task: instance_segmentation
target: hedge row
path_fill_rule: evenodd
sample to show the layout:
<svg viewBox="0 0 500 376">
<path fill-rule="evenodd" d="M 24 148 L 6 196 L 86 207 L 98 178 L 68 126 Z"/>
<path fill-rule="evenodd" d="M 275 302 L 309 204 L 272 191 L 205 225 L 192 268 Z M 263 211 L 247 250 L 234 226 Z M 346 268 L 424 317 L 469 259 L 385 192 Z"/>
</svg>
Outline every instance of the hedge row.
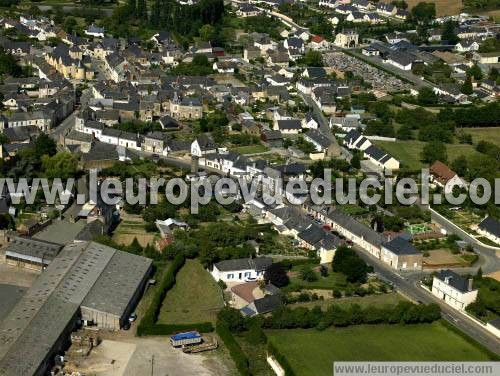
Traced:
<svg viewBox="0 0 500 376">
<path fill-rule="evenodd" d="M 315 258 L 292 259 L 284 259 L 279 261 L 279 263 L 285 267 L 285 268 L 290 269 L 295 266 L 310 264 L 316 265 L 320 263 L 320 258 Z"/>
<path fill-rule="evenodd" d="M 249 363 L 249 359 L 243 351 L 240 346 L 237 342 L 226 324 L 218 321 L 216 327 L 216 331 L 219 336 L 222 340 L 229 351 L 231 357 L 235 363 L 238 370 L 241 375 L 246 376 L 250 376 Z"/>
<path fill-rule="evenodd" d="M 137 335 L 140 336 L 144 335 L 161 334 L 156 331 L 161 329 L 154 329 L 158 326 L 156 323 L 163 301 L 167 293 L 175 284 L 175 277 L 178 271 L 181 269 L 185 262 L 185 257 L 182 255 L 177 255 L 174 259 L 172 263 L 160 282 L 158 288 L 153 297 L 151 303 L 147 309 L 137 328 Z"/>
<path fill-rule="evenodd" d="M 278 362 L 284 370 L 285 372 L 285 376 L 295 376 L 295 374 L 288 361 L 269 340 L 268 342 L 268 346 L 267 348 L 268 354 L 272 355 Z"/>
</svg>

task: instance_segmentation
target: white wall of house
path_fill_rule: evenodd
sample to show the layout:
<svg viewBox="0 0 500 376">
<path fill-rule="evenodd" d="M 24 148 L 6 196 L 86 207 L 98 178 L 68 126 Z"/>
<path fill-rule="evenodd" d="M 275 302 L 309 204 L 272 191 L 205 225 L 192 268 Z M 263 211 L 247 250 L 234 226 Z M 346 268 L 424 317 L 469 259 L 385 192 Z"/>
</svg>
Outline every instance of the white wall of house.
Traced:
<svg viewBox="0 0 500 376">
<path fill-rule="evenodd" d="M 458 310 L 464 310 L 466 306 L 475 301 L 477 297 L 478 290 L 474 290 L 465 292 L 462 292 L 456 289 L 452 286 L 443 281 L 438 278 L 434 277 L 432 287 L 432 293 L 440 299 L 445 301 L 449 305 L 454 308 Z"/>
<path fill-rule="evenodd" d="M 249 279 L 255 279 L 262 280 L 264 275 L 264 271 L 257 271 L 253 269 L 238 270 L 228 271 L 222 271 L 218 270 L 215 264 L 211 273 L 214 279 L 217 281 L 221 280 L 225 282 L 244 282 Z"/>
</svg>

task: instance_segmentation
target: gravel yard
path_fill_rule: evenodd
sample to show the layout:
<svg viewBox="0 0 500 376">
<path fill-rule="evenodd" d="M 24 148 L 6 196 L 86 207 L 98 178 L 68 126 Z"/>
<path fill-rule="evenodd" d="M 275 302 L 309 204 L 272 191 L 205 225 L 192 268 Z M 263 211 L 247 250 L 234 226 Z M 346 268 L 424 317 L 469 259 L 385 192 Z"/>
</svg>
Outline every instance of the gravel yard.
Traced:
<svg viewBox="0 0 500 376">
<path fill-rule="evenodd" d="M 106 339 L 98 346 L 92 350 L 89 356 L 80 358 L 69 359 L 71 364 L 79 366 L 74 370 L 97 376 L 135 376 L 139 375 L 170 376 L 193 375 L 203 376 L 235 374 L 230 358 L 220 349 L 214 351 L 198 354 L 185 354 L 179 349 L 173 348 L 168 341 L 168 337 L 155 337 L 145 338 L 131 337 L 131 338 L 116 340 Z"/>
</svg>

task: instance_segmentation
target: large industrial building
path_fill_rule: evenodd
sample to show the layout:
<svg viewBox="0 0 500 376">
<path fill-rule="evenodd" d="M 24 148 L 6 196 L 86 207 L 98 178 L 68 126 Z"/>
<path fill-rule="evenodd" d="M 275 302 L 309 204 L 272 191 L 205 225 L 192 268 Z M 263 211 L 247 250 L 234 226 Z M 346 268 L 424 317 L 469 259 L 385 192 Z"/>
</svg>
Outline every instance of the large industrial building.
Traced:
<svg viewBox="0 0 500 376">
<path fill-rule="evenodd" d="M 66 348 L 71 331 L 75 328 L 79 319 L 93 321 L 98 327 L 114 330 L 119 329 L 128 319 L 143 291 L 152 270 L 152 260 L 124 252 L 93 242 L 69 244 L 61 250 L 9 314 L 0 323 L 0 376 L 27 375 L 45 375 L 56 355 Z"/>
</svg>

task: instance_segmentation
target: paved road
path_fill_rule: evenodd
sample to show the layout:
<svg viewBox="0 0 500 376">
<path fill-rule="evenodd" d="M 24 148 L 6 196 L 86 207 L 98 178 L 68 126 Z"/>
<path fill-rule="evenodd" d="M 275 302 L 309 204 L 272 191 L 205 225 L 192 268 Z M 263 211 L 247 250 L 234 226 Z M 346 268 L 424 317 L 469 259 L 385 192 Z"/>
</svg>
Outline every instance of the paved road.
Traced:
<svg viewBox="0 0 500 376">
<path fill-rule="evenodd" d="M 497 255 L 498 251 L 493 247 L 485 245 L 481 243 L 473 237 L 450 221 L 431 210 L 431 219 L 449 232 L 455 234 L 458 236 L 464 241 L 473 246 L 474 250 L 480 255 L 480 259 L 474 268 L 467 268 L 477 271 L 477 269 L 480 265 L 484 274 L 491 273 L 500 270 L 500 259 Z"/>
<path fill-rule="evenodd" d="M 75 110 L 65 119 L 56 127 L 51 130 L 50 135 L 56 142 L 59 142 L 60 136 L 64 136 L 75 124 L 75 120 L 77 113 L 78 115 L 78 110 Z M 81 109 L 83 109 L 86 107 L 91 96 L 91 92 L 90 89 L 87 89 L 82 92 L 80 99 Z"/>
<path fill-rule="evenodd" d="M 430 293 L 421 288 L 419 284 L 421 273 L 418 272 L 401 274 L 383 263 L 360 248 L 356 246 L 353 247 L 361 258 L 374 267 L 374 271 L 385 281 L 392 284 L 399 293 L 416 302 L 429 303 L 435 303 L 439 304 L 441 309 L 443 318 L 494 352 L 500 355 L 500 342 L 489 332 L 468 318 L 457 311 L 451 308 L 445 303 L 438 299 Z"/>
</svg>

